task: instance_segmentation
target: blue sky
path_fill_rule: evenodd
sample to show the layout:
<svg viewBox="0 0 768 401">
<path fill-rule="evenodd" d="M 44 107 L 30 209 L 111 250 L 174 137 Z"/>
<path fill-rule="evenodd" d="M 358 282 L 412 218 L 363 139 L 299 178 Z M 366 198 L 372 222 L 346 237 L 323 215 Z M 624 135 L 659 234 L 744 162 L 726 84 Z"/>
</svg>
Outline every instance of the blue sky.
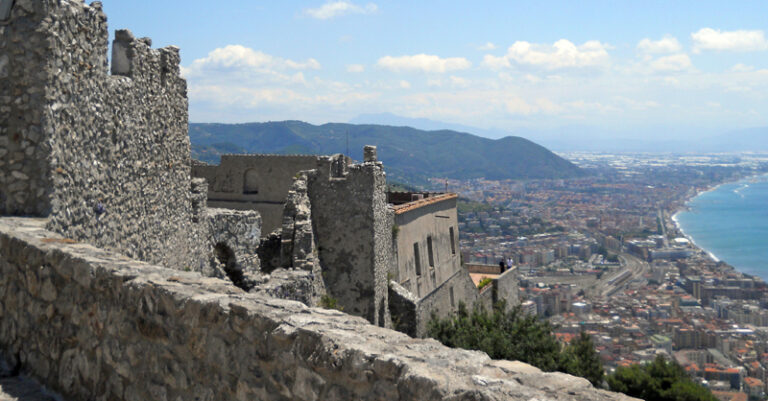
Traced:
<svg viewBox="0 0 768 401">
<path fill-rule="evenodd" d="M 187 1 L 103 0 L 111 29 L 129 28 L 138 36 L 151 36 L 155 46 L 178 45 L 182 50 L 183 72 L 189 83 L 190 119 L 194 122 L 238 122 L 295 119 L 316 123 L 347 121 L 361 114 L 386 112 L 413 118 L 424 118 L 482 128 L 512 130 L 542 130 L 572 126 L 592 127 L 619 135 L 680 136 L 692 137 L 700 133 L 768 125 L 768 1 L 715 2 L 699 1 L 559 1 L 555 2 L 377 1 Z"/>
</svg>

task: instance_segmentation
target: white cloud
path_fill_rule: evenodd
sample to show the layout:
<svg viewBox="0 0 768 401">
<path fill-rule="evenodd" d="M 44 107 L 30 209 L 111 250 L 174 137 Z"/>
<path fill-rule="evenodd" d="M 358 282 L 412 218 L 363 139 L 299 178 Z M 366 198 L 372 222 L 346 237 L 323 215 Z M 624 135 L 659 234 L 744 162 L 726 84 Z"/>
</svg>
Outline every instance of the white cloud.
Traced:
<svg viewBox="0 0 768 401">
<path fill-rule="evenodd" d="M 546 98 L 538 98 L 535 103 L 538 109 L 544 113 L 555 114 L 562 112 L 564 109 L 563 107 L 550 100 Z"/>
<path fill-rule="evenodd" d="M 762 30 L 747 30 L 725 31 L 716 30 L 711 28 L 703 28 L 698 31 L 691 34 L 694 44 L 694 52 L 698 53 L 704 50 L 727 51 L 755 51 L 768 50 L 768 43 Z"/>
<path fill-rule="evenodd" d="M 524 78 L 527 81 L 534 84 L 541 82 L 542 80 L 541 78 L 535 75 L 531 74 L 526 74 Z"/>
<path fill-rule="evenodd" d="M 399 83 L 399 87 L 402 89 L 410 89 L 411 87 L 411 83 L 405 80 L 401 80 Z"/>
<path fill-rule="evenodd" d="M 346 71 L 352 73 L 360 73 L 365 71 L 365 67 L 363 65 L 359 64 L 351 64 L 346 66 Z"/>
<path fill-rule="evenodd" d="M 478 50 L 485 51 L 489 51 L 497 49 L 495 44 L 491 42 L 488 42 L 478 47 Z"/>
<path fill-rule="evenodd" d="M 315 59 L 310 58 L 304 61 L 295 61 L 274 56 L 239 45 L 229 45 L 222 48 L 218 48 L 210 52 L 207 57 L 195 60 L 189 67 L 184 69 L 185 76 L 189 77 L 204 71 L 219 70 L 248 70 L 261 71 L 282 70 L 291 69 L 296 70 L 319 69 L 321 68 L 320 64 Z"/>
<path fill-rule="evenodd" d="M 637 49 L 646 53 L 677 53 L 682 50 L 682 46 L 676 38 L 671 36 L 666 36 L 661 39 L 656 41 L 646 38 L 641 40 L 637 45 Z"/>
<path fill-rule="evenodd" d="M 730 68 L 731 73 L 732 72 L 749 72 L 754 71 L 754 67 L 739 63 Z"/>
<path fill-rule="evenodd" d="M 506 111 L 511 114 L 529 115 L 536 111 L 535 107 L 531 105 L 520 97 L 511 97 L 505 101 Z"/>
<path fill-rule="evenodd" d="M 485 55 L 483 61 L 483 65 L 484 65 L 492 69 L 497 70 L 506 67 L 510 67 L 511 65 L 508 58 L 503 56 L 499 57 L 492 55 Z"/>
<path fill-rule="evenodd" d="M 329 19 L 345 15 L 354 14 L 370 14 L 375 12 L 378 10 L 378 6 L 373 3 L 369 3 L 364 6 L 357 5 L 349 1 L 336 1 L 334 2 L 329 2 L 318 8 L 309 8 L 304 10 L 304 14 L 317 19 Z"/>
<path fill-rule="evenodd" d="M 620 103 L 624 106 L 634 110 L 645 110 L 657 108 L 661 106 L 658 102 L 650 100 L 637 100 L 630 98 L 622 96 L 617 96 L 613 98 L 616 102 Z"/>
<path fill-rule="evenodd" d="M 675 55 L 665 56 L 654 60 L 649 63 L 651 70 L 658 72 L 676 72 L 686 70 L 692 67 L 691 61 L 688 55 L 684 54 L 673 54 Z"/>
<path fill-rule="evenodd" d="M 435 73 L 442 73 L 450 71 L 461 70 L 466 69 L 471 67 L 471 62 L 465 58 L 458 57 L 450 58 L 441 58 L 435 55 L 417 54 L 418 55 L 402 56 L 397 57 L 387 56 L 383 57 L 378 60 L 377 65 L 381 67 L 395 72 L 412 71 L 417 71 Z"/>
<path fill-rule="evenodd" d="M 456 76 L 450 76 L 449 78 L 452 86 L 455 88 L 466 88 L 470 86 L 470 81 L 464 78 Z"/>
<path fill-rule="evenodd" d="M 609 46 L 598 41 L 588 41 L 578 46 L 566 39 L 560 39 L 552 45 L 534 44 L 524 41 L 518 41 L 508 48 L 507 54 L 501 57 L 490 55 L 484 56 L 484 64 L 492 68 L 510 67 L 512 62 L 519 64 L 540 67 L 550 70 L 565 68 L 576 68 L 602 66 L 607 65 L 610 58 L 607 51 Z"/>
</svg>

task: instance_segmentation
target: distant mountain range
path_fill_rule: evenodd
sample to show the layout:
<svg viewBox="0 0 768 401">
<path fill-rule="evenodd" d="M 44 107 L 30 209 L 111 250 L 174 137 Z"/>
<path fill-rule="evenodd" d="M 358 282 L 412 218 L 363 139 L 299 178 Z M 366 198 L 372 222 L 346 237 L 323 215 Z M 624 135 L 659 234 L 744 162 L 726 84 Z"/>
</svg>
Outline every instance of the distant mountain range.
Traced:
<svg viewBox="0 0 768 401">
<path fill-rule="evenodd" d="M 672 129 L 668 127 L 651 125 L 636 128 L 631 131 L 616 132 L 608 129 L 584 125 L 572 125 L 543 129 L 532 129 L 520 128 L 512 130 L 486 129 L 420 118 L 409 118 L 387 113 L 362 114 L 349 121 L 356 124 L 378 124 L 398 126 L 409 126 L 419 129 L 432 130 L 447 129 L 470 133 L 489 138 L 499 138 L 507 136 L 517 136 L 524 137 L 555 151 L 637 152 L 666 153 L 709 153 L 732 152 L 768 152 L 768 127 L 763 127 L 735 130 L 725 133 L 714 128 L 701 129 L 689 128 Z"/>
<path fill-rule="evenodd" d="M 384 162 L 388 175 L 394 179 L 410 183 L 424 183 L 428 177 L 507 179 L 570 178 L 584 175 L 583 170 L 539 145 L 520 137 L 510 136 L 495 140 L 450 130 L 426 131 L 408 127 L 367 124 L 354 124 L 332 123 L 317 126 L 299 121 L 234 124 L 211 124 L 191 123 L 189 128 L 193 158 L 218 164 L 220 154 L 235 153 L 321 154 L 348 153 L 353 159 L 362 160 L 362 147 L 368 144 L 377 146 L 379 159 Z"/>
</svg>

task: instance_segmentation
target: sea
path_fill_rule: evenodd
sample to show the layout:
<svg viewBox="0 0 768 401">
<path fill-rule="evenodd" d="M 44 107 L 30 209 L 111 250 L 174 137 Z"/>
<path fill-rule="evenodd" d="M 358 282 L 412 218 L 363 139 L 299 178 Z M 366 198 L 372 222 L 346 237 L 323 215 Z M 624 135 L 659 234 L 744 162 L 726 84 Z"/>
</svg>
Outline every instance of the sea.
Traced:
<svg viewBox="0 0 768 401">
<path fill-rule="evenodd" d="M 699 247 L 705 250 L 715 259 L 726 262 L 742 272 L 760 277 L 768 282 L 768 175 L 745 178 L 740 181 L 721 185 L 711 190 L 701 193 L 687 203 L 688 210 L 679 212 L 673 217 L 685 234 Z"/>
</svg>

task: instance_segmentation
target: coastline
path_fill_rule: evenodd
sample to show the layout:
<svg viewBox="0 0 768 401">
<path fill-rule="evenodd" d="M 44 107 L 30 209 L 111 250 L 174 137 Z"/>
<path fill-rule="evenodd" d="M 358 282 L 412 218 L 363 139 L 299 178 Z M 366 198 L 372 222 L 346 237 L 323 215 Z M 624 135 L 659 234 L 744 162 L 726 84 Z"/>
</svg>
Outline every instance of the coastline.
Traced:
<svg viewBox="0 0 768 401">
<path fill-rule="evenodd" d="M 713 252 L 697 244 L 693 237 L 687 234 L 682 227 L 679 222 L 677 216 L 680 213 L 689 210 L 677 210 L 675 214 L 670 217 L 677 231 L 683 235 L 683 237 L 687 239 L 693 247 L 702 252 L 708 255 L 709 258 L 716 263 L 721 261 Z"/>
<path fill-rule="evenodd" d="M 684 237 L 689 240 L 692 246 L 699 251 L 707 255 L 715 263 L 723 262 L 733 267 L 726 261 L 722 260 L 715 255 L 713 251 L 707 249 L 697 244 L 693 237 L 686 233 L 679 221 L 678 215 L 683 212 L 690 212 L 691 210 L 688 204 L 696 198 L 707 193 L 717 190 L 724 185 L 733 184 L 747 180 L 753 180 L 760 177 L 768 177 L 768 173 L 763 172 L 758 174 L 750 175 L 739 178 L 735 180 L 719 183 L 704 189 L 700 190 L 685 200 L 682 205 L 676 208 L 669 218 L 676 230 L 678 232 Z M 740 272 L 744 274 L 748 273 Z"/>
</svg>

